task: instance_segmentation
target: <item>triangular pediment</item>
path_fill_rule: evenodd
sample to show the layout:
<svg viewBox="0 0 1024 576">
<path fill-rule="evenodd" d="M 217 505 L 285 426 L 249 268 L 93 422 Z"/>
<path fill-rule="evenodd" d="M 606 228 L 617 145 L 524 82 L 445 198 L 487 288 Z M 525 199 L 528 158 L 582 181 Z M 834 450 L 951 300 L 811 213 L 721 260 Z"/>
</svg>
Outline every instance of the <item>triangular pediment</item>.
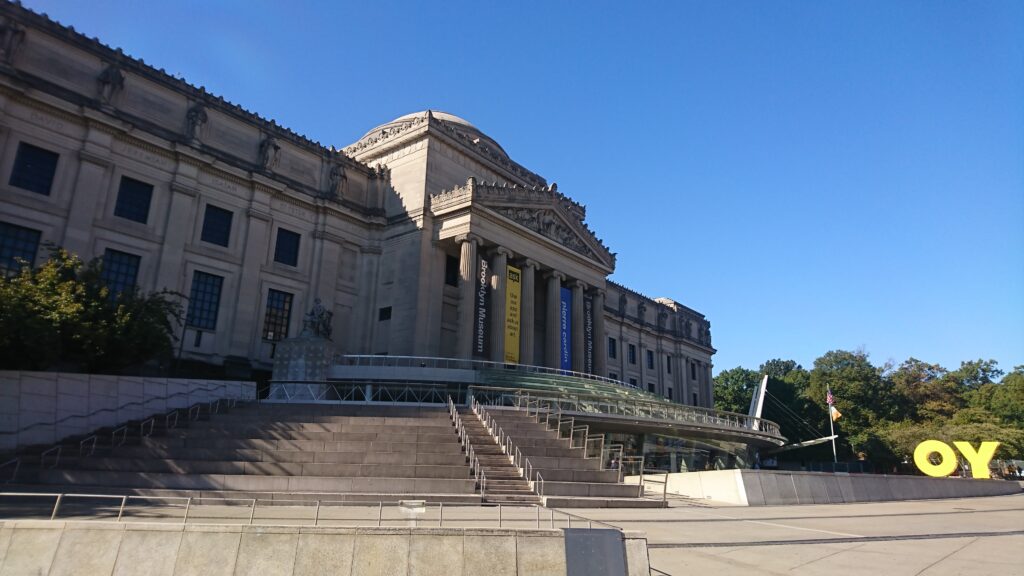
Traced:
<svg viewBox="0 0 1024 576">
<path fill-rule="evenodd" d="M 614 269 L 614 256 L 603 244 L 585 223 L 585 208 L 557 191 L 557 187 L 528 187 L 500 184 L 483 184 L 472 182 L 472 202 L 487 208 L 508 220 L 527 228 L 565 248 Z"/>
</svg>

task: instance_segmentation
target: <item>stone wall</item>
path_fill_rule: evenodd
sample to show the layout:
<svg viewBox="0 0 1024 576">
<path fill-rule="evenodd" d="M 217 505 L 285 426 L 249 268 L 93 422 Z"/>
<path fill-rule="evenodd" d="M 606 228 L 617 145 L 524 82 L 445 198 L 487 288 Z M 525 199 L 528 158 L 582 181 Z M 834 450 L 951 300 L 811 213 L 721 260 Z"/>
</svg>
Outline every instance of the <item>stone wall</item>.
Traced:
<svg viewBox="0 0 1024 576">
<path fill-rule="evenodd" d="M 251 382 L 116 376 L 50 372 L 0 371 L 0 450 L 12 450 L 23 446 L 54 443 L 66 437 L 184 407 L 197 403 L 229 398 L 252 400 L 256 398 L 256 384 Z"/>
<path fill-rule="evenodd" d="M 90 576 L 153 576 L 190 575 L 219 576 L 382 575 L 427 575 L 450 576 L 484 574 L 491 576 L 560 576 L 568 573 L 563 532 L 559 530 L 464 529 L 442 528 L 342 528 L 273 526 L 133 524 L 98 522 L 0 521 L 0 573 Z M 638 576 L 649 574 L 646 542 L 640 535 L 625 534 L 627 570 L 617 573 Z"/>
<path fill-rule="evenodd" d="M 745 506 L 808 504 L 824 504 L 970 497 L 1021 493 L 1021 485 L 1016 482 L 959 478 L 937 478 L 903 475 L 841 474 L 826 473 L 759 470 L 721 470 L 713 471 L 669 474 L 668 492 L 672 494 Z"/>
</svg>

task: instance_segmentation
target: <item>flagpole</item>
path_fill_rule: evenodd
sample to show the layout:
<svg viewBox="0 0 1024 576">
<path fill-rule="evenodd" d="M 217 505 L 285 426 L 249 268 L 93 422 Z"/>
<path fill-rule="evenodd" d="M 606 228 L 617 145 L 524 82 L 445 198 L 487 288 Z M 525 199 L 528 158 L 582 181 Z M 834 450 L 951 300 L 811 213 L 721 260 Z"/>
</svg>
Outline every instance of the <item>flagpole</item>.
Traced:
<svg viewBox="0 0 1024 576">
<path fill-rule="evenodd" d="M 837 463 L 837 456 L 835 440 L 836 436 L 834 430 L 834 421 L 832 413 L 832 408 L 830 405 L 829 408 L 830 436 L 832 436 L 831 440 L 834 458 L 834 463 Z"/>
</svg>

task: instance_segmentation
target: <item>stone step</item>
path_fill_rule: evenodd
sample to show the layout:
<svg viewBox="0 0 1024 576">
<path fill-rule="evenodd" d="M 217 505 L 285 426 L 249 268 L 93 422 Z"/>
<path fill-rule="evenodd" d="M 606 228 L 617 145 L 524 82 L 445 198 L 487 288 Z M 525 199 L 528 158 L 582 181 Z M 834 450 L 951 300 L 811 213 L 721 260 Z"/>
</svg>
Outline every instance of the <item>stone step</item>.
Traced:
<svg viewBox="0 0 1024 576">
<path fill-rule="evenodd" d="M 395 441 L 423 443 L 435 443 L 458 442 L 458 437 L 453 429 L 440 434 L 399 434 L 382 431 L 378 433 L 370 432 L 316 432 L 287 430 L 285 431 L 263 430 L 253 427 L 243 429 L 239 428 L 228 431 L 217 430 L 207 431 L 182 431 L 166 435 L 163 439 L 169 442 L 176 441 L 205 440 L 279 440 L 332 442 L 341 441 L 356 442 Z"/>
<path fill-rule="evenodd" d="M 37 472 L 35 481 L 42 484 L 69 486 L 86 485 L 117 487 L 162 488 L 172 489 L 265 492 L 389 493 L 398 494 L 428 493 L 449 494 L 471 494 L 476 492 L 474 479 L 401 478 L 366 477 L 348 478 L 301 476 L 281 476 L 151 473 L 76 470 L 42 470 Z"/>
<path fill-rule="evenodd" d="M 401 452 L 357 450 L 340 452 L 317 452 L 290 450 L 286 451 L 245 449 L 238 450 L 224 449 L 164 449 L 141 447 L 121 447 L 109 452 L 106 456 L 112 458 L 141 458 L 257 462 L 329 463 L 348 464 L 402 464 L 433 465 L 460 465 L 466 463 L 466 458 L 457 445 L 447 452 L 423 452 L 409 451 Z"/>
<path fill-rule="evenodd" d="M 401 435 L 442 434 L 455 434 L 455 428 L 447 422 L 437 425 L 365 425 L 300 423 L 286 422 L 225 424 L 215 420 L 203 426 L 191 426 L 184 428 L 175 428 L 167 431 L 168 435 L 185 437 L 198 435 L 217 434 L 228 436 L 242 436 L 253 432 L 278 434 L 291 433 L 379 434 Z"/>
<path fill-rule="evenodd" d="M 291 463 L 148 459 L 104 458 L 85 458 L 78 463 L 78 470 L 192 474 L 227 474 L 284 476 L 354 477 L 415 478 L 439 478 L 464 479 L 470 476 L 468 465 L 464 464 L 452 466 L 373 464 Z"/>
<path fill-rule="evenodd" d="M 389 442 L 385 440 L 363 441 L 332 441 L 253 439 L 195 438 L 190 439 L 174 438 L 146 438 L 140 445 L 148 448 L 175 449 L 255 449 L 260 450 L 337 452 L 352 451 L 400 451 L 423 452 L 448 452 L 461 450 L 457 437 L 453 435 L 443 441 L 397 442 Z"/>
<path fill-rule="evenodd" d="M 568 482 L 549 481 L 545 480 L 540 490 L 542 496 L 564 496 L 625 498 L 638 497 L 638 487 L 635 485 L 608 483 Z"/>
</svg>

